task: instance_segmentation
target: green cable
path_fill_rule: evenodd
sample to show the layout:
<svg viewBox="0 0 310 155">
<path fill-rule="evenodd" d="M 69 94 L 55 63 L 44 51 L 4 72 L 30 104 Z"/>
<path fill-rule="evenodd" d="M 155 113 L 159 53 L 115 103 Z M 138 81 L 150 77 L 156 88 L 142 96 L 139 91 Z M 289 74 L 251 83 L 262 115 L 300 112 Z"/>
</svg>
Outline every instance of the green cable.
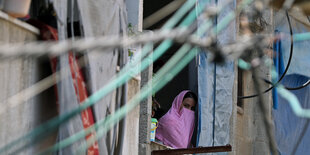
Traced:
<svg viewBox="0 0 310 155">
<path fill-rule="evenodd" d="M 99 129 L 97 132 L 97 138 L 92 140 L 93 141 L 89 143 L 89 145 L 98 140 L 98 137 L 101 137 L 106 131 L 106 129 L 105 128 L 103 129 Z M 107 121 L 103 120 L 98 124 L 97 123 L 95 128 L 99 128 L 97 127 L 101 126 L 105 127 L 108 126 L 109 127 L 114 125 L 112 123 L 112 125 L 105 122 Z M 130 104 L 128 109 L 125 108 L 125 109 L 127 112 L 127 113 L 136 106 L 135 104 L 131 104 L 131 102 L 127 103 Z M 208 25 L 211 26 L 211 23 L 207 22 L 204 23 L 206 24 L 201 24 L 206 26 L 202 29 L 205 29 L 205 31 L 208 27 Z M 224 26 L 225 24 L 229 24 L 231 22 L 227 22 L 227 20 L 231 20 L 234 18 L 225 18 L 227 19 L 223 22 Z M 185 52 L 184 49 L 188 48 L 190 48 L 186 46 L 190 46 L 187 44 L 185 44 L 180 52 Z M 114 118 L 119 120 L 122 118 L 118 118 L 120 116 L 115 116 L 116 118 Z M 87 147 L 84 145 L 82 150 L 85 150 Z M 143 93 L 147 92 L 142 89 L 141 92 Z M 156 84 L 156 82 L 154 78 L 153 84 Z M 165 85 L 161 80 L 160 83 L 160 84 Z M 67 145 L 69 140 L 70 142 L 70 138 L 69 136 L 67 143 Z M 162 74 L 167 74 L 166 72 L 162 72 Z M 159 73 L 155 76 L 160 76 L 160 73 Z M 71 139 L 73 140 L 77 138 L 75 137 Z M 151 94 L 155 92 L 156 92 L 156 90 L 152 92 L 151 93 Z M 140 103 L 137 100 L 136 104 Z M 121 116 L 125 116 L 126 114 L 126 113 L 122 115 Z M 148 83 L 147 87 L 151 87 L 149 85 Z M 85 137 L 84 136 L 84 135 L 80 137 L 81 138 Z M 168 60 L 170 61 L 166 64 L 168 65 L 168 63 L 172 61 Z M 176 60 L 172 60 L 173 63 L 173 61 L 178 61 Z M 113 117 L 111 116 L 106 118 L 109 119 L 107 118 Z M 225 26 L 221 28 L 222 30 Z M 170 77 L 168 78 L 172 78 L 174 77 Z M 92 128 L 90 131 L 93 130 Z M 176 53 L 179 54 L 179 52 Z M 116 112 L 115 115 L 117 115 Z M 220 32 L 219 30 L 218 32 Z M 114 123 L 116 123 L 115 121 Z M 133 106 L 130 106 L 131 105 Z M 98 125 L 100 126 L 97 126 Z"/>
<path fill-rule="evenodd" d="M 231 20 L 233 20 L 235 18 L 235 14 L 234 12 L 230 12 L 229 14 L 224 17 L 221 21 L 221 23 L 217 24 L 216 28 L 214 28 L 213 32 L 217 34 L 229 24 Z"/>
<path fill-rule="evenodd" d="M 226 28 L 227 25 L 235 18 L 236 18 L 236 12 L 231 12 L 227 14 L 221 21 L 221 22 L 216 25 L 216 28 L 214 28 L 213 33 L 219 34 L 219 33 L 222 29 Z M 253 2 L 253 0 L 244 0 L 243 2 L 238 5 L 237 10 L 241 10 L 242 9 L 246 6 Z"/>
<path fill-rule="evenodd" d="M 128 73 L 124 75 L 119 77 L 115 80 L 109 85 L 100 90 L 96 93 L 90 97 L 80 106 L 72 111 L 72 112 L 61 115 L 54 118 L 46 123 L 43 124 L 36 128 L 32 131 L 26 135 L 12 142 L 0 149 L 0 152 L 4 152 L 8 150 L 13 147 L 13 146 L 18 144 L 24 140 L 32 140 L 33 137 L 39 137 L 43 132 L 44 134 L 47 130 L 51 130 L 58 127 L 60 124 L 68 120 L 72 117 L 94 104 L 111 91 L 115 89 L 112 88 L 121 85 L 122 80 L 124 84 L 128 79 L 129 81 L 130 77 L 129 72 L 125 72 Z M 173 21 L 172 22 L 168 22 L 164 27 L 165 28 L 169 28 L 174 26 L 177 22 L 178 21 L 174 19 L 181 19 L 186 13 L 195 3 L 196 2 L 191 0 L 186 2 L 176 14 L 172 17 Z M 172 41 L 164 41 L 162 45 L 163 46 L 159 46 L 162 51 L 167 50 L 166 46 L 172 45 Z M 144 67 L 145 68 L 148 66 L 142 64 L 141 69 Z M 184 21 L 182 26 L 187 26 L 185 25 L 189 23 L 188 22 L 184 23 Z M 144 61 L 142 62 L 149 61 L 149 59 Z M 149 49 L 147 48 L 142 48 L 145 49 Z M 192 14 L 191 12 L 190 15 Z"/>
<path fill-rule="evenodd" d="M 178 73 L 195 57 L 197 52 L 197 48 L 192 49 L 185 57 L 186 52 L 192 47 L 189 45 L 186 46 L 184 46 L 184 48 L 181 53 L 176 54 L 172 59 L 172 60 L 166 63 L 168 64 L 164 66 L 154 78 L 153 81 L 148 82 L 148 84 L 142 88 L 141 93 L 136 95 L 124 106 L 114 114 L 109 116 L 105 119 L 99 122 L 101 123 L 96 127 L 102 127 L 97 130 L 96 134 L 96 138 L 92 140 L 89 144 L 89 145 L 96 141 L 101 137 L 114 125 L 118 122 L 139 104 L 141 100 L 145 99 L 149 95 L 158 91 L 170 81 L 172 80 L 174 76 Z M 78 154 L 80 154 L 86 150 L 89 146 L 84 145 L 78 150 Z M 181 60 L 183 56 L 184 58 L 185 59 Z M 83 138 L 85 136 L 83 136 L 79 138 Z M 77 138 L 72 138 L 75 139 Z"/>
<path fill-rule="evenodd" d="M 176 25 L 186 13 L 189 10 L 196 4 L 194 0 L 190 0 L 188 1 L 184 4 L 182 6 L 173 16 L 163 27 L 163 29 L 170 29 Z"/>
<path fill-rule="evenodd" d="M 277 90 L 280 95 L 288 101 L 293 111 L 297 116 L 306 118 L 310 118 L 310 109 L 303 109 L 301 106 L 299 101 L 295 95 L 283 87 L 283 85 L 279 85 L 278 87 L 277 85 Z"/>
<path fill-rule="evenodd" d="M 162 28 L 164 30 L 168 30 L 172 29 L 185 14 L 191 8 L 195 5 L 195 1 L 187 1 L 173 16 Z M 163 53 L 171 47 L 173 43 L 172 40 L 168 39 L 170 40 L 167 39 L 158 46 L 153 53 L 158 53 L 159 58 L 162 54 Z M 144 57 L 151 51 L 153 46 L 152 45 L 150 42 L 149 44 L 145 45 L 141 52 L 142 53 L 138 55 L 136 60 L 139 60 Z M 190 25 L 193 21 L 193 20 L 191 19 L 196 17 L 193 17 L 194 11 L 191 11 L 189 15 L 184 19 L 180 25 L 180 27 L 185 28 Z M 130 64 L 126 65 L 124 69 L 121 70 L 119 74 L 121 75 L 124 74 L 130 69 L 140 63 L 139 61 L 135 61 Z M 201 9 L 200 12 L 202 11 Z"/>
<path fill-rule="evenodd" d="M 70 136 L 68 139 L 63 140 L 63 142 L 60 142 L 52 147 L 48 148 L 47 150 L 39 154 L 45 154 L 45 153 L 58 150 L 60 148 L 62 148 L 71 144 L 78 139 L 81 138 L 86 137 L 84 136 L 88 134 L 95 129 L 92 128 L 97 128 L 99 123 L 98 121 L 93 127 L 80 132 L 76 136 L 80 138 L 73 137 L 70 140 Z M 190 18 L 186 18 L 181 24 L 181 26 L 187 25 L 194 21 L 195 20 L 191 19 L 196 17 L 196 12 L 193 13 L 191 12 L 188 17 L 190 17 Z M 141 65 L 142 70 L 148 66 L 149 66 L 149 64 L 153 62 L 150 60 L 152 56 L 149 56 L 149 57 L 143 60 L 142 63 L 143 64 L 147 64 L 144 66 L 145 65 Z M 190 50 L 191 46 L 188 44 L 184 44 L 180 50 L 181 51 L 185 52 L 189 50 Z M 203 24 L 203 29 L 206 30 L 211 26 L 211 22 L 205 22 L 208 24 Z M 157 57 L 152 60 L 154 61 L 161 56 L 160 55 L 160 54 L 155 56 Z M 170 42 L 165 42 L 162 45 L 169 45 Z M 154 52 L 154 58 L 155 53 L 159 53 L 158 52 Z M 136 71 L 132 71 L 137 73 L 134 74 L 138 74 Z M 131 72 L 125 72 L 128 74 Z M 201 10 L 202 11 L 197 11 L 199 12 L 203 11 Z M 163 46 L 164 49 L 165 46 Z M 128 80 L 130 79 L 129 77 Z M 160 47 L 159 49 L 161 49 Z M 172 45 L 172 42 L 171 43 Z M 96 93 L 97 95 L 97 92 Z"/>
<path fill-rule="evenodd" d="M 94 98 L 91 98 L 87 101 L 93 102 L 97 99 L 95 95 Z M 87 105 L 83 106 L 80 108 L 81 107 L 77 108 L 80 110 L 84 108 L 82 107 L 87 107 L 85 106 Z M 51 124 L 53 124 L 52 122 Z"/>
<path fill-rule="evenodd" d="M 304 33 L 294 34 L 293 36 L 293 40 L 296 41 L 301 41 L 310 40 L 310 32 L 306 32 L 308 33 Z"/>
<path fill-rule="evenodd" d="M 276 86 L 274 82 L 273 84 L 277 90 L 278 94 L 287 100 L 296 116 L 300 117 L 309 118 L 310 118 L 310 109 L 303 109 L 298 99 L 293 93 L 286 89 L 285 88 L 282 84 L 277 84 Z M 277 81 L 278 75 L 278 74 L 275 69 L 271 62 L 272 62 L 271 60 L 267 59 L 265 63 L 268 65 L 266 66 L 271 66 L 271 73 L 273 81 Z M 240 68 L 247 70 L 251 69 L 251 65 L 241 59 L 240 58 L 238 64 Z"/>
<path fill-rule="evenodd" d="M 287 100 L 291 107 L 296 116 L 307 118 L 310 118 L 310 109 L 303 109 L 299 101 L 295 95 L 288 90 L 284 88 L 284 86 L 280 84 L 279 83 L 276 87 L 279 94 L 280 95 L 285 99 Z M 299 41 L 303 41 L 310 40 L 310 32 L 305 32 L 307 33 L 294 34 L 293 36 L 293 40 L 297 42 Z M 277 78 L 278 75 L 273 66 L 271 72 L 272 72 L 272 76 L 273 78 Z"/>
<path fill-rule="evenodd" d="M 51 152 L 56 151 L 72 144 L 76 141 L 84 137 L 96 129 L 102 126 L 108 126 L 106 125 L 106 121 L 107 120 L 103 119 L 94 124 L 95 125 L 91 127 L 86 129 L 87 130 L 82 130 L 74 135 L 71 136 L 54 145 L 54 146 L 49 148 L 40 154 L 45 154 Z M 171 64 L 174 65 L 175 65 L 175 63 L 179 62 L 182 57 L 186 54 L 189 49 L 190 51 L 191 46 L 189 45 L 185 46 L 184 46 L 179 50 L 182 52 L 179 52 L 171 58 L 172 59 L 168 61 L 164 68 L 167 68 L 166 65 L 167 67 L 168 64 L 169 68 L 168 70 L 172 70 Z M 164 75 L 162 74 L 163 70 L 162 68 L 156 76 L 157 77 Z M 120 110 L 129 105 L 130 104 L 130 100 L 125 106 L 120 109 Z M 144 87 L 149 87 L 150 85 L 150 81 L 149 83 Z M 142 91 L 143 92 L 146 88 L 142 88 L 141 92 Z M 96 132 L 96 135 L 98 135 L 101 133 Z M 166 70 L 168 69 L 164 69 L 166 74 Z M 108 116 L 106 117 L 108 118 L 112 115 Z M 118 117 L 116 116 L 115 116 L 113 117 Z M 100 137 L 98 136 L 97 136 L 95 137 Z M 116 114 L 118 111 L 115 113 Z M 95 141 L 98 139 L 94 140 Z M 133 108 L 132 106 L 131 108 Z"/>
<path fill-rule="evenodd" d="M 89 130 L 85 130 L 81 132 L 78 134 L 79 138 L 73 137 L 71 140 L 69 139 L 64 140 L 63 143 L 55 145 L 53 148 L 50 148 L 44 152 L 44 153 L 52 151 L 54 151 L 60 148 L 60 147 L 64 147 L 70 144 L 72 144 L 73 141 L 77 139 L 85 137 L 85 135 L 89 134 L 89 133 L 94 130 L 93 129 L 98 127 L 99 124 L 99 127 L 101 123 L 96 123 L 93 128 L 91 128 Z M 185 46 L 184 44 L 180 50 L 184 52 L 188 51 L 189 49 L 190 51 L 191 46 L 187 44 L 185 44 Z M 204 22 L 206 23 L 202 25 L 204 30 L 206 30 L 211 26 L 211 22 Z M 185 23 L 190 23 L 190 21 L 189 20 L 185 20 L 184 24 Z M 194 14 L 190 14 L 190 16 L 194 17 L 196 16 L 191 16 Z M 148 61 L 148 59 L 144 60 L 147 61 Z"/>
<path fill-rule="evenodd" d="M 242 59 L 238 59 L 238 64 L 239 68 L 246 70 L 249 70 L 251 68 L 251 64 L 247 62 Z"/>
<path fill-rule="evenodd" d="M 235 18 L 225 18 L 224 22 L 222 22 L 224 25 L 227 24 L 231 23 L 226 21 L 230 20 L 230 21 Z M 94 125 L 97 127 L 95 128 L 99 127 L 97 125 L 99 124 Z M 222 30 L 225 26 L 221 28 Z M 84 131 L 81 132 L 86 133 Z M 248 0 L 249 2 L 251 1 L 249 0 Z M 70 139 L 70 138 L 71 137 L 67 138 Z M 71 138 L 74 139 L 76 138 Z M 218 32 L 219 32 L 219 31 L 218 30 Z M 68 141 L 67 140 L 67 142 L 68 142 Z M 65 145 L 65 142 L 64 143 Z"/>
<path fill-rule="evenodd" d="M 279 94 L 280 95 L 285 99 L 287 100 L 293 111 L 298 117 L 309 118 L 310 118 L 310 109 L 303 109 L 297 97 L 291 92 L 284 88 L 285 87 L 281 84 L 279 84 L 274 87 L 276 87 Z M 274 66 L 272 66 L 272 70 L 271 71 L 273 80 L 276 80 L 278 76 L 278 73 L 276 71 Z"/>
</svg>

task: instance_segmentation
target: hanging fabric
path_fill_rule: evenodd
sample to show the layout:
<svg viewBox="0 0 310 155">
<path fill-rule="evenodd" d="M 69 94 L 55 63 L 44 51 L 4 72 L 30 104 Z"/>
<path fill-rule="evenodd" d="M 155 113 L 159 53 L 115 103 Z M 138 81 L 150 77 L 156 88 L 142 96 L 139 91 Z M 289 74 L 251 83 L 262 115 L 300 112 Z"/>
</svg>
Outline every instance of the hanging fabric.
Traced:
<svg viewBox="0 0 310 155">
<path fill-rule="evenodd" d="M 70 67 L 70 70 L 66 70 L 66 78 L 64 79 L 71 78 L 70 82 L 73 83 L 75 95 L 71 97 L 75 97 L 78 101 L 78 103 L 74 101 L 73 99 L 74 103 L 80 104 L 88 98 L 86 87 L 82 73 L 79 66 L 77 62 L 77 58 L 72 55 L 74 54 L 70 53 L 65 58 L 69 60 L 68 63 L 69 66 L 65 66 L 66 68 Z M 41 37 L 41 39 L 46 40 L 58 40 L 58 34 L 57 30 L 45 24 L 38 21 L 32 20 L 28 22 L 40 29 Z M 86 110 L 81 113 L 81 117 L 83 125 L 85 129 L 89 127 L 94 124 L 93 112 L 92 112 L 91 108 L 87 108 Z M 52 70 L 54 73 L 59 70 L 59 66 L 60 66 L 59 62 L 59 58 L 52 58 L 51 61 Z M 58 84 L 55 90 L 58 104 L 59 113 L 61 113 L 62 109 L 61 104 L 59 100 L 62 96 L 65 96 L 58 93 L 60 92 L 58 88 L 61 84 Z M 88 154 L 98 154 L 98 147 L 96 142 L 93 146 L 88 149 Z M 95 133 L 91 133 L 91 134 L 86 136 L 86 140 L 87 139 L 95 135 Z M 78 121 L 74 123 L 80 124 L 80 122 Z M 69 100 L 67 104 L 71 104 Z M 59 131 L 60 135 L 63 131 Z M 71 77 L 68 73 L 67 72 L 71 73 Z M 62 130 L 67 130 L 65 129 L 59 129 Z M 73 90 L 69 90 L 67 91 L 71 91 Z"/>
<path fill-rule="evenodd" d="M 86 37 L 91 37 L 107 35 L 126 35 L 127 27 L 127 17 L 126 6 L 124 0 L 77 0 L 81 18 L 84 35 Z M 87 53 L 86 56 L 86 62 L 88 62 L 86 69 L 86 76 L 88 83 L 87 83 L 90 89 L 90 93 L 92 94 L 107 84 L 112 78 L 116 73 L 117 62 L 119 54 L 118 50 L 112 49 L 107 49 L 104 51 L 97 49 Z M 95 120 L 101 120 L 105 118 L 107 114 L 108 109 L 114 109 L 110 107 L 115 103 L 115 91 L 114 91 L 105 97 L 99 102 L 95 104 L 93 108 L 95 116 Z M 103 136 L 98 142 L 99 146 L 99 150 L 100 154 L 108 154 L 108 149 L 107 147 L 106 136 Z M 124 54 L 128 54 L 125 51 Z"/>
<path fill-rule="evenodd" d="M 209 62 L 211 55 L 207 54 L 208 53 L 202 51 L 199 55 L 198 60 L 198 85 L 199 105 L 198 146 L 212 146 L 225 145 L 229 143 L 230 121 L 231 113 L 232 115 L 233 96 L 232 96 L 234 80 L 234 62 L 227 62 L 223 65 L 215 65 Z M 236 33 L 236 27 L 233 20 L 230 25 L 217 36 L 218 44 L 226 44 L 230 42 L 234 41 Z M 234 11 L 236 6 L 235 1 L 227 6 L 217 17 L 217 21 L 221 21 L 225 17 L 229 11 Z M 219 1 L 215 0 L 212 0 L 210 5 L 218 5 L 220 6 L 227 3 L 227 0 L 223 0 Z M 199 4 L 202 0 L 198 0 L 197 7 L 200 7 Z"/>
<path fill-rule="evenodd" d="M 66 77 L 57 84 L 58 101 L 59 107 L 59 114 L 61 115 L 65 113 L 69 112 L 73 109 L 78 107 L 78 101 L 75 92 L 72 79 L 70 76 L 70 71 L 68 67 L 69 63 L 68 56 L 67 54 L 60 56 L 58 62 L 56 59 L 57 65 L 53 66 L 56 67 L 56 70 L 60 70 L 60 75 Z M 67 37 L 67 14 L 68 2 L 60 0 L 54 0 L 53 3 L 58 18 L 58 22 L 57 26 L 58 30 L 58 40 L 65 40 Z M 83 130 L 82 118 L 78 115 L 66 123 L 60 126 L 58 136 L 58 140 L 62 140 L 82 130 Z M 81 140 L 62 150 L 59 150 L 58 154 L 70 154 L 76 150 L 85 140 Z"/>
<path fill-rule="evenodd" d="M 275 129 L 275 135 L 278 147 L 279 154 L 284 155 L 288 155 L 292 154 L 299 155 L 307 154 L 310 150 L 309 146 L 310 140 L 310 133 L 309 120 L 296 116 L 293 112 L 291 108 L 286 99 L 284 99 L 279 95 L 275 94 L 274 96 L 278 96 L 278 104 L 277 110 L 273 110 L 272 114 L 274 119 Z M 303 41 L 299 42 L 293 42 L 294 46 L 294 53 L 288 71 L 286 75 L 281 82 L 285 87 L 294 88 L 298 87 L 302 85 L 308 81 L 310 76 L 310 72 L 306 67 L 310 65 L 309 56 L 310 58 L 310 53 L 308 52 L 309 46 L 309 41 Z M 280 45 L 278 45 L 276 50 L 281 52 L 279 56 L 282 54 L 284 65 L 282 66 L 286 66 L 290 55 L 291 38 L 290 33 L 290 29 L 289 25 L 288 20 L 274 20 L 279 22 L 275 24 L 277 29 L 282 35 Z M 303 109 L 310 109 L 310 87 L 308 86 L 298 90 L 290 90 L 298 99 Z M 293 34 L 300 33 L 309 32 L 309 27 L 305 24 L 300 22 L 293 16 L 300 16 L 295 12 L 289 14 L 290 16 Z M 277 68 L 281 67 L 280 61 L 279 64 Z M 305 15 L 303 19 L 308 19 Z M 281 71 L 279 70 L 279 76 Z M 276 18 L 277 14 L 274 15 Z"/>
<path fill-rule="evenodd" d="M 310 138 L 310 129 L 309 124 L 307 119 L 296 116 L 293 112 L 289 104 L 286 99 L 284 99 L 279 95 L 279 105 L 277 110 L 273 110 L 273 115 L 275 126 L 275 135 L 278 147 L 279 154 L 284 155 L 292 155 L 290 154 L 301 155 L 306 154 L 310 152 L 310 146 L 309 148 Z M 296 74 L 292 74 L 284 77 L 282 81 L 282 84 L 287 87 L 292 87 L 292 88 L 300 86 L 309 80 L 309 77 L 301 75 Z M 292 90 L 291 92 L 296 95 L 302 107 L 308 109 L 310 108 L 310 86 L 297 90 Z"/>
<path fill-rule="evenodd" d="M 77 59 L 72 53 L 62 55 L 58 58 L 51 58 L 52 71 L 55 73 L 56 71 L 60 71 L 60 75 L 64 77 L 62 81 L 59 82 L 55 88 L 56 92 L 57 99 L 59 112 L 60 115 L 71 111 L 76 108 L 88 97 L 86 87 L 84 83 L 84 79 L 78 64 Z M 66 23 L 60 22 L 65 21 L 66 17 L 66 8 L 67 6 L 65 2 L 54 1 L 54 6 L 56 9 L 57 15 L 60 21 L 58 22 L 58 30 L 38 21 L 33 20 L 29 22 L 36 26 L 40 29 L 41 33 L 41 38 L 44 40 L 54 40 L 63 39 L 67 38 Z M 94 121 L 93 113 L 90 107 L 74 118 L 66 123 L 61 125 L 59 130 L 58 137 L 59 141 L 63 140 L 80 131 L 93 125 Z M 58 154 L 72 154 L 80 147 L 84 140 L 81 140 L 62 150 L 58 150 Z M 98 148 L 97 142 L 87 149 L 87 154 L 98 154 Z M 95 136 L 95 133 L 91 133 L 85 137 L 87 139 L 91 137 Z"/>
</svg>

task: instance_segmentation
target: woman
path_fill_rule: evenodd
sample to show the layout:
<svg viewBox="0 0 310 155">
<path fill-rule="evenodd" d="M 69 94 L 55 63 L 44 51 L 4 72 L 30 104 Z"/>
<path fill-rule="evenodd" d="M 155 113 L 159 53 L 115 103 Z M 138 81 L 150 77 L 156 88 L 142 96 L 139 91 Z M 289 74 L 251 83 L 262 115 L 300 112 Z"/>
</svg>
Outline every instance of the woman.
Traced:
<svg viewBox="0 0 310 155">
<path fill-rule="evenodd" d="M 194 114 L 196 103 L 197 105 L 197 98 L 195 94 L 187 90 L 183 91 L 177 96 L 175 98 L 170 109 L 159 121 L 158 127 L 156 131 L 156 139 L 163 143 L 165 145 L 170 146 L 174 148 L 187 148 L 191 146 L 191 140 L 194 129 L 195 123 L 195 114 Z"/>
</svg>

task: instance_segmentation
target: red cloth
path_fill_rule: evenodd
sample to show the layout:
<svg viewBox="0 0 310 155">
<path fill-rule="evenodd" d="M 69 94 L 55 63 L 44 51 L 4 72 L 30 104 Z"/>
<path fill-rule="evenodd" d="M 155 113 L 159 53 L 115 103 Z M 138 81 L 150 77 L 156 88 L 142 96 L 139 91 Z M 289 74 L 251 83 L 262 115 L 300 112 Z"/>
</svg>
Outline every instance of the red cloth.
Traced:
<svg viewBox="0 0 310 155">
<path fill-rule="evenodd" d="M 87 90 L 86 87 L 82 73 L 79 66 L 77 62 L 77 58 L 73 56 L 72 52 L 70 52 L 68 58 L 73 81 L 73 83 L 78 100 L 80 104 L 88 98 Z M 57 29 L 35 20 L 30 20 L 29 23 L 35 26 L 40 29 L 41 39 L 44 40 L 58 40 L 58 33 Z M 93 113 L 91 108 L 88 108 L 82 112 L 81 115 L 83 126 L 85 129 L 92 126 L 95 123 Z M 87 153 L 89 155 L 98 155 L 99 153 L 98 143 L 96 141 L 92 146 L 88 148 Z M 57 59 L 57 58 L 51 58 L 52 71 L 56 73 Z M 95 132 L 93 132 L 86 136 L 86 139 L 88 139 L 95 136 Z M 56 93 L 57 95 L 57 89 L 55 89 Z"/>
</svg>

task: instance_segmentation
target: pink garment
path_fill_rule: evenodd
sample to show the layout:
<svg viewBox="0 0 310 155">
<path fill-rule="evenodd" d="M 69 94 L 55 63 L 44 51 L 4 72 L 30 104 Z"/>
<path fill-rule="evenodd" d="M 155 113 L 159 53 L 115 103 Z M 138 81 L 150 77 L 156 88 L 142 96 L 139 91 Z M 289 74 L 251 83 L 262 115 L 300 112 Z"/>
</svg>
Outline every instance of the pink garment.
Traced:
<svg viewBox="0 0 310 155">
<path fill-rule="evenodd" d="M 194 127 L 194 120 L 195 122 L 194 115 L 194 111 L 184 108 L 181 107 L 183 99 L 188 90 L 184 91 L 183 91 L 177 96 L 176 96 L 169 111 L 159 120 L 158 128 L 156 130 L 156 138 L 160 140 L 164 144 L 170 146 L 174 148 L 187 148 L 190 146 L 191 138 L 193 133 Z"/>
</svg>

